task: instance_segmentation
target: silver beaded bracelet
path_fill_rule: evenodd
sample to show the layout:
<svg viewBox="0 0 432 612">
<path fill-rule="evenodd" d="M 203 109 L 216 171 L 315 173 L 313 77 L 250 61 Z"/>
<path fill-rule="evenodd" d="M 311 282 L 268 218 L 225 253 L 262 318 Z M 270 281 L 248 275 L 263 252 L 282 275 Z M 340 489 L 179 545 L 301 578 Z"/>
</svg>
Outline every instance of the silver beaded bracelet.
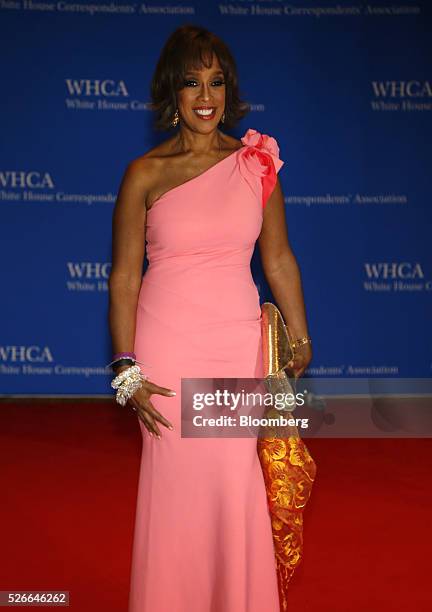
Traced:
<svg viewBox="0 0 432 612">
<path fill-rule="evenodd" d="M 110 384 L 112 388 L 117 389 L 116 400 L 120 405 L 124 406 L 126 403 L 142 385 L 142 382 L 148 379 L 148 376 L 142 373 L 139 366 L 133 365 L 119 373 Z"/>
</svg>

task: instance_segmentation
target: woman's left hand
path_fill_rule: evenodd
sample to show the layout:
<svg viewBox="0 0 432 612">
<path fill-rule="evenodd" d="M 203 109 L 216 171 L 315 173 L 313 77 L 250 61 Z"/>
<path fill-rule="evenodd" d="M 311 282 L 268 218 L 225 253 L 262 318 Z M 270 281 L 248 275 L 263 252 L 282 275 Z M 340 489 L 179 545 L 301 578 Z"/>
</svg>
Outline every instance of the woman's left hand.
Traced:
<svg viewBox="0 0 432 612">
<path fill-rule="evenodd" d="M 288 363 L 288 366 L 292 371 L 296 379 L 302 376 L 306 368 L 312 360 L 312 352 L 311 345 L 308 343 L 296 348 L 293 359 Z"/>
</svg>

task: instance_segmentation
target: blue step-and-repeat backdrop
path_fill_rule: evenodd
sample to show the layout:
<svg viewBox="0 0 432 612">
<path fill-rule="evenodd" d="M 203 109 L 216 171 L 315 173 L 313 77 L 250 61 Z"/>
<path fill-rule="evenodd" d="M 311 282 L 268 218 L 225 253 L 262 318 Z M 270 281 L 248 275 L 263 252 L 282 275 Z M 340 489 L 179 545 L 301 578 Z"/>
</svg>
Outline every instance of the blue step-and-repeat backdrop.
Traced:
<svg viewBox="0 0 432 612">
<path fill-rule="evenodd" d="M 321 377 L 431 377 L 432 339 L 431 173 L 432 107 L 431 3 L 426 1 L 306 1 L 294 0 L 172 1 L 0 0 L 0 43 L 2 60 L 0 190 L 1 221 L 0 394 L 111 395 L 106 365 L 110 360 L 107 281 L 110 270 L 112 208 L 127 163 L 169 136 L 152 130 L 152 112 L 148 109 L 150 80 L 165 39 L 179 24 L 192 23 L 207 27 L 227 41 L 237 61 L 242 94 L 253 109 L 232 134 L 238 138 L 250 127 L 277 138 L 285 165 L 279 175 L 284 189 L 289 238 L 301 268 L 310 332 L 314 342 L 314 358 L 306 374 Z M 261 272 L 258 246 L 251 262 L 261 301 L 272 298 Z"/>
</svg>

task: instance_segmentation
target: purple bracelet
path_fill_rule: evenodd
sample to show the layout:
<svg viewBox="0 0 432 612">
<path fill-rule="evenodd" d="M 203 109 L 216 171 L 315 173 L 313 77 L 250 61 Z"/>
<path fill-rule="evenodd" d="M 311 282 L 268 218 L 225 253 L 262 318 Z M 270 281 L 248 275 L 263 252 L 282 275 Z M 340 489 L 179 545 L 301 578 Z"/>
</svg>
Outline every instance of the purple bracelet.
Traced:
<svg viewBox="0 0 432 612">
<path fill-rule="evenodd" d="M 129 357 L 133 359 L 136 359 L 136 354 L 133 352 L 121 352 L 114 355 L 113 356 L 113 360 L 116 360 L 120 358 L 124 358 Z"/>
<path fill-rule="evenodd" d="M 133 352 L 121 352 L 116 354 L 113 356 L 113 360 L 105 367 L 108 367 L 112 365 L 119 360 L 124 358 L 129 359 L 133 362 L 135 363 L 136 361 L 136 354 Z"/>
</svg>

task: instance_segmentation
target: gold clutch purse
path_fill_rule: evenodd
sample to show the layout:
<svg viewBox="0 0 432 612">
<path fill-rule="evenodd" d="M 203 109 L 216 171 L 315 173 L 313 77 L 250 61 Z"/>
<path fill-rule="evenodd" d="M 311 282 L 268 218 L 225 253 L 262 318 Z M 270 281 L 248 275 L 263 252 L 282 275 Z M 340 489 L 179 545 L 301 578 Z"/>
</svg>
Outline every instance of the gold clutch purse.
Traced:
<svg viewBox="0 0 432 612">
<path fill-rule="evenodd" d="M 261 428 L 257 442 L 257 450 L 263 472 L 273 536 L 280 605 L 280 611 L 288 610 L 288 584 L 303 555 L 303 510 L 310 496 L 316 473 L 316 465 L 300 435 L 296 426 L 278 424 Z M 270 393 L 295 394 L 295 380 L 292 384 L 286 371 L 287 365 L 294 355 L 293 344 L 279 309 L 272 303 L 266 302 L 261 305 L 262 323 L 262 342 L 265 386 Z M 295 418 L 292 412 L 295 408 L 295 403 L 278 410 L 272 406 L 265 416 L 277 419 L 283 418 Z"/>
<path fill-rule="evenodd" d="M 271 394 L 282 393 L 286 395 L 295 393 L 295 383 L 291 382 L 286 370 L 290 361 L 294 356 L 293 343 L 280 312 L 276 305 L 270 302 L 264 302 L 261 306 L 261 321 L 263 361 L 265 385 Z M 287 404 L 280 410 L 293 411 L 295 408 L 295 404 Z"/>
</svg>

